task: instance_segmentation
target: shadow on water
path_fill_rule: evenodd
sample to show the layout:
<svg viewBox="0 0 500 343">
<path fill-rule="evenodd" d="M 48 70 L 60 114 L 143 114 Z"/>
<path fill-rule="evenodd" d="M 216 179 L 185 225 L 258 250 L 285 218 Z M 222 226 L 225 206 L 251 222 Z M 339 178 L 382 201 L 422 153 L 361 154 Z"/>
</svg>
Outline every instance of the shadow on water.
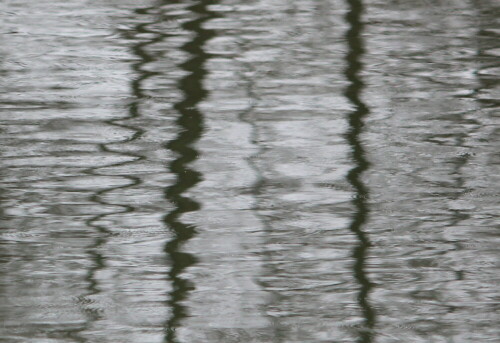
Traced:
<svg viewBox="0 0 500 343">
<path fill-rule="evenodd" d="M 216 1 L 200 1 L 187 8 L 196 15 L 196 19 L 181 24 L 183 29 L 195 33 L 192 39 L 180 48 L 191 55 L 190 59 L 178 66 L 189 73 L 179 81 L 178 86 L 184 95 L 184 99 L 173 106 L 180 113 L 176 123 L 179 128 L 179 133 L 176 138 L 168 142 L 165 147 L 176 154 L 177 158 L 169 164 L 169 170 L 177 176 L 176 183 L 166 189 L 165 194 L 166 199 L 176 207 L 164 217 L 164 221 L 173 234 L 173 238 L 166 244 L 164 249 L 171 263 L 171 267 L 168 276 L 172 283 L 172 289 L 168 303 L 172 312 L 170 319 L 166 322 L 166 330 L 164 341 L 169 343 L 176 342 L 176 330 L 187 315 L 186 307 L 182 304 L 193 287 L 188 280 L 181 278 L 182 272 L 195 263 L 197 259 L 192 254 L 181 251 L 183 245 L 196 234 L 196 228 L 192 225 L 183 223 L 178 219 L 182 214 L 200 209 L 200 204 L 196 201 L 182 195 L 186 191 L 202 180 L 201 174 L 187 166 L 198 158 L 198 151 L 191 146 L 201 137 L 203 130 L 203 114 L 197 109 L 197 105 L 209 94 L 203 87 L 203 79 L 207 73 L 204 64 L 211 56 L 203 50 L 203 45 L 215 35 L 215 31 L 203 29 L 203 23 L 215 16 L 207 7 Z"/>
<path fill-rule="evenodd" d="M 362 181 L 360 175 L 369 168 L 369 163 L 365 157 L 365 153 L 360 138 L 364 124 L 363 119 L 370 111 L 360 98 L 364 85 L 359 75 L 362 68 L 361 59 L 364 53 L 363 41 L 361 37 L 363 26 L 361 19 L 363 8 L 362 0 L 347 0 L 349 10 L 345 18 L 349 26 L 346 36 L 348 47 L 348 52 L 346 56 L 347 67 L 344 73 L 349 83 L 344 93 L 345 97 L 354 105 L 355 110 L 351 112 L 348 118 L 349 129 L 346 135 L 347 141 L 351 148 L 355 165 L 347 174 L 348 181 L 352 186 L 356 193 L 353 203 L 355 211 L 349 230 L 357 237 L 358 243 L 354 248 L 352 254 L 354 261 L 354 276 L 360 287 L 358 298 L 358 303 L 362 311 L 364 321 L 358 341 L 364 343 L 373 342 L 373 329 L 375 325 L 375 313 L 367 299 L 372 286 L 365 269 L 366 267 L 367 251 L 370 245 L 369 237 L 362 229 L 367 220 L 369 210 L 367 202 L 369 195 L 369 191 Z"/>
</svg>

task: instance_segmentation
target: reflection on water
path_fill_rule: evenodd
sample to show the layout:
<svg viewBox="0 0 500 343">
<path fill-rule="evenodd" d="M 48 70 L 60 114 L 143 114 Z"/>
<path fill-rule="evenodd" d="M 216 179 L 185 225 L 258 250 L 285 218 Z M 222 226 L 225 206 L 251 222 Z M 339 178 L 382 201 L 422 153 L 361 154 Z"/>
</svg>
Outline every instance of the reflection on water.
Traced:
<svg viewBox="0 0 500 343">
<path fill-rule="evenodd" d="M 168 187 L 165 193 L 166 197 L 175 207 L 164 219 L 169 228 L 173 231 L 174 237 L 166 244 L 165 249 L 171 265 L 168 275 L 173 287 L 168 304 L 172 311 L 172 316 L 167 322 L 165 342 L 176 342 L 175 331 L 187 315 L 185 307 L 182 303 L 186 298 L 191 287 L 190 282 L 181 276 L 182 272 L 196 262 L 195 255 L 182 251 L 183 244 L 193 237 L 196 231 L 195 226 L 182 223 L 178 217 L 184 213 L 198 210 L 201 206 L 198 202 L 182 195 L 184 192 L 198 183 L 201 178 L 200 173 L 187 166 L 197 158 L 198 152 L 192 145 L 201 137 L 203 130 L 203 116 L 197 106 L 206 96 L 207 92 L 203 87 L 203 79 L 207 72 L 204 65 L 209 56 L 203 49 L 203 44 L 214 36 L 214 31 L 202 28 L 203 23 L 213 17 L 207 9 L 208 3 L 199 3 L 186 8 L 198 16 L 193 20 L 183 23 L 182 27 L 186 30 L 195 33 L 192 39 L 180 48 L 192 56 L 179 66 L 188 73 L 179 83 L 179 89 L 183 92 L 184 98 L 173 106 L 180 113 L 176 123 L 180 129 L 179 135 L 165 146 L 178 155 L 169 165 L 169 171 L 176 175 L 176 183 Z"/>
<path fill-rule="evenodd" d="M 354 106 L 355 110 L 348 116 L 349 130 L 346 136 L 348 142 L 352 149 L 352 158 L 356 163 L 346 175 L 355 192 L 353 202 L 355 210 L 349 229 L 357 238 L 359 242 L 353 249 L 354 269 L 354 276 L 360 286 L 358 302 L 362 310 L 365 328 L 360 331 L 359 342 L 371 342 L 375 323 L 375 314 L 368 300 L 369 292 L 372 286 L 368 278 L 366 270 L 367 249 L 370 245 L 370 241 L 362 226 L 367 222 L 368 210 L 369 191 L 361 179 L 361 175 L 369 166 L 360 137 L 364 123 L 363 119 L 370 111 L 360 98 L 364 86 L 360 76 L 362 65 L 361 61 L 364 51 L 361 35 L 363 26 L 361 19 L 363 8 L 362 2 L 357 0 L 349 0 L 349 11 L 345 17 L 350 26 L 346 34 L 349 50 L 346 58 L 347 66 L 345 73 L 347 79 L 350 83 L 344 94 Z"/>
<path fill-rule="evenodd" d="M 499 38 L 499 7 L 491 0 L 394 1 L 364 0 L 182 1 L 19 1 L 1 3 L 0 92 L 0 342 L 377 342 L 489 342 L 498 338 L 497 214 L 498 183 Z"/>
</svg>

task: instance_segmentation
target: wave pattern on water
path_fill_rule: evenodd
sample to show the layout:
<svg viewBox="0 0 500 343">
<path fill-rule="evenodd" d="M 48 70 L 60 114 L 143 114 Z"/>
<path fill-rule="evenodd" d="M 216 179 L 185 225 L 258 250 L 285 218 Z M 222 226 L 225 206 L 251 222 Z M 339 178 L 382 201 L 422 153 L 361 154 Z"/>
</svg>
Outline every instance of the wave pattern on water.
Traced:
<svg viewBox="0 0 500 343">
<path fill-rule="evenodd" d="M 0 1 L 0 140 L 0 341 L 11 343 L 148 343 L 215 342 L 233 343 L 400 342 L 496 342 L 498 335 L 498 166 L 499 58 L 498 1 L 438 0 L 222 0 L 214 1 L 126 0 Z"/>
<path fill-rule="evenodd" d="M 147 70 L 147 65 L 157 60 L 148 50 L 147 48 L 163 41 L 169 35 L 149 28 L 161 20 L 161 16 L 153 15 L 153 21 L 141 22 L 127 31 L 122 30 L 121 34 L 129 39 L 133 39 L 133 35 L 152 35 L 151 39 L 140 40 L 131 47 L 133 54 L 138 57 L 137 61 L 130 66 L 137 77 L 130 82 L 130 87 L 132 94 L 132 99 L 128 105 L 128 116 L 105 121 L 104 124 L 134 132 L 127 139 L 99 145 L 100 151 L 133 158 L 121 162 L 90 168 L 82 172 L 95 176 L 114 176 L 114 173 L 106 174 L 106 170 L 112 171 L 118 169 L 127 170 L 131 164 L 140 164 L 148 158 L 141 151 L 133 152 L 138 149 L 121 150 L 120 146 L 133 146 L 146 132 L 148 126 L 142 126 L 136 121 L 144 118 L 141 109 L 149 98 L 143 89 L 148 79 L 161 73 Z M 95 274 L 104 272 L 106 265 L 106 256 L 100 252 L 105 250 L 109 237 L 118 237 L 122 232 L 110 229 L 108 225 L 98 224 L 105 222 L 108 216 L 120 217 L 128 215 L 134 215 L 137 210 L 135 204 L 121 204 L 102 200 L 106 194 L 140 187 L 143 182 L 142 178 L 131 173 L 121 173 L 120 177 L 130 181 L 126 184 L 103 189 L 96 192 L 89 199 L 103 206 L 114 206 L 122 209 L 117 211 L 97 215 L 85 221 L 87 225 L 94 228 L 98 234 L 88 252 L 94 262 L 94 267 L 90 269 L 87 275 L 89 294 L 78 298 L 80 303 L 92 322 L 104 319 L 102 313 L 106 308 L 87 306 L 93 303 L 92 297 L 102 293 Z M 159 10 L 160 5 L 145 8 L 135 9 L 134 13 L 141 15 Z M 124 307 L 120 311 L 124 311 L 126 304 L 120 304 Z M 105 172 L 100 172 L 101 168 Z"/>
</svg>

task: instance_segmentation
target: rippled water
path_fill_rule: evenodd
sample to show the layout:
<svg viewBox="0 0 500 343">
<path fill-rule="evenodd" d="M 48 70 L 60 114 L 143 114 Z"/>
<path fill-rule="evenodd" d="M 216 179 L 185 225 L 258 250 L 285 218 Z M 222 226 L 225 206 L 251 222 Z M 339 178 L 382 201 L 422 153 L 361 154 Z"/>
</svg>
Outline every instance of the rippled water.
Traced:
<svg viewBox="0 0 500 343">
<path fill-rule="evenodd" d="M 0 3 L 0 136 L 0 219 L 0 342 L 113 342 L 495 342 L 499 336 L 498 247 L 500 44 L 500 7 L 493 0 L 322 0 L 182 1 L 124 0 L 7 0 Z"/>
</svg>

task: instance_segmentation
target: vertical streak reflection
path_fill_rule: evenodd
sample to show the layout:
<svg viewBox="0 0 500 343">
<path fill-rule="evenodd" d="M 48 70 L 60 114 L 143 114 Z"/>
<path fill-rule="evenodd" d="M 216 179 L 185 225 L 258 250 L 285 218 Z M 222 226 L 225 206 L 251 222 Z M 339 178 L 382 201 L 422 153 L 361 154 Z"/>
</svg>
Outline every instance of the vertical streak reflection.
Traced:
<svg viewBox="0 0 500 343">
<path fill-rule="evenodd" d="M 357 342 L 370 343 L 373 338 L 373 329 L 375 325 L 375 313 L 368 300 L 368 296 L 372 286 L 365 269 L 368 249 L 370 245 L 369 237 L 362 229 L 367 220 L 369 210 L 367 202 L 369 191 L 361 179 L 361 174 L 369 168 L 369 163 L 365 157 L 365 153 L 360 138 L 364 124 L 363 119 L 370 111 L 360 98 L 364 85 L 359 75 L 362 68 L 361 59 L 364 53 L 363 42 L 361 35 L 363 28 L 361 17 L 363 10 L 362 0 L 347 0 L 349 10 L 345 17 L 349 27 L 346 33 L 346 38 L 348 46 L 348 52 L 346 56 L 347 67 L 344 73 L 349 83 L 344 93 L 346 97 L 355 107 L 348 117 L 349 128 L 346 137 L 352 151 L 352 155 L 355 165 L 347 174 L 347 180 L 352 186 L 356 193 L 352 202 L 356 210 L 348 229 L 357 237 L 358 243 L 352 250 L 354 276 L 360 287 L 358 298 L 358 304 L 361 308 L 364 322 Z"/>
<path fill-rule="evenodd" d="M 169 164 L 169 170 L 177 176 L 176 183 L 165 189 L 165 197 L 176 207 L 164 217 L 164 221 L 173 234 L 173 238 L 165 244 L 165 251 L 171 263 L 171 267 L 168 276 L 172 283 L 172 289 L 168 303 L 172 312 L 171 316 L 167 322 L 164 341 L 170 343 L 177 342 L 176 330 L 187 315 L 186 308 L 182 303 L 187 297 L 189 292 L 193 287 L 188 280 L 181 278 L 182 272 L 197 261 L 192 254 L 181 251 L 183 245 L 196 234 L 196 228 L 180 221 L 178 217 L 184 213 L 198 210 L 201 206 L 198 202 L 182 195 L 186 191 L 198 183 L 202 177 L 200 173 L 187 166 L 198 157 L 198 151 L 191 146 L 201 137 L 203 130 L 203 115 L 196 107 L 209 94 L 203 87 L 203 80 L 207 72 L 204 66 L 210 55 L 203 50 L 204 44 L 214 36 L 216 32 L 202 28 L 204 22 L 215 16 L 207 7 L 215 1 L 200 1 L 187 8 L 196 15 L 196 19 L 183 23 L 182 28 L 195 34 L 192 39 L 180 48 L 191 55 L 190 59 L 178 66 L 186 71 L 187 75 L 178 82 L 179 89 L 184 93 L 184 99 L 174 105 L 179 114 L 176 123 L 180 130 L 176 138 L 168 142 L 165 147 L 176 154 L 177 158 Z"/>
</svg>

